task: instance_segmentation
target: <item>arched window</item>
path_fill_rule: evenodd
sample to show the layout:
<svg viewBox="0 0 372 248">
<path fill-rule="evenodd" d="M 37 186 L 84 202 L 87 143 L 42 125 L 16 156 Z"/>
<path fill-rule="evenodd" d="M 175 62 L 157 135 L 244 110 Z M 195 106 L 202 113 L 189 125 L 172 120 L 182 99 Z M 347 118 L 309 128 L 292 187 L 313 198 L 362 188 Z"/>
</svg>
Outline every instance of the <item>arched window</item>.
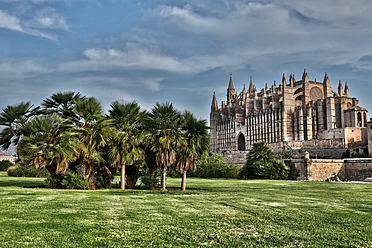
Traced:
<svg viewBox="0 0 372 248">
<path fill-rule="evenodd" d="M 367 127 L 367 115 L 368 114 L 364 113 L 364 119 L 363 117 L 364 123 L 364 127 Z"/>
<path fill-rule="evenodd" d="M 358 113 L 358 120 L 357 122 L 358 124 L 357 123 L 358 127 L 362 127 L 362 115 L 359 111 Z"/>
<path fill-rule="evenodd" d="M 238 138 L 238 150 L 242 151 L 245 150 L 246 150 L 245 145 L 245 139 L 243 134 L 241 133 Z"/>
</svg>

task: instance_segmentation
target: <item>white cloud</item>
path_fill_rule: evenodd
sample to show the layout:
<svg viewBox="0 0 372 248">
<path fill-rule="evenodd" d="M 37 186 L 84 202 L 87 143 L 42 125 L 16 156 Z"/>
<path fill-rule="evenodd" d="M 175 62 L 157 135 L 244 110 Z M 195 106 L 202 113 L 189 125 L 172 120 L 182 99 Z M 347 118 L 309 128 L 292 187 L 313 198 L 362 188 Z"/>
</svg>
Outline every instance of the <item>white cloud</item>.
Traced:
<svg viewBox="0 0 372 248">
<path fill-rule="evenodd" d="M 31 20 L 27 22 L 27 26 L 32 28 L 45 29 L 61 29 L 68 30 L 68 27 L 64 18 L 64 17 L 59 14 L 55 9 L 50 7 L 46 7 L 36 12 L 36 16 Z"/>
<path fill-rule="evenodd" d="M 9 14 L 8 13 L 7 11 L 0 10 L 0 28 L 3 28 L 16 31 L 23 32 L 24 32 L 20 24 L 20 20 L 16 17 Z"/>
<path fill-rule="evenodd" d="M 51 30 L 58 30 L 56 29 L 68 30 L 68 26 L 64 18 L 53 8 L 47 7 L 33 13 L 33 17 L 30 19 L 21 18 L 24 16 L 18 16 L 10 14 L 5 10 L 0 10 L 0 28 L 8 29 L 9 30 L 20 32 L 25 34 L 39 37 L 49 39 L 53 41 L 57 41 L 56 35 L 50 33 L 45 31 L 46 29 Z M 25 13 L 22 14 L 25 15 Z"/>
<path fill-rule="evenodd" d="M 189 70 L 177 59 L 171 56 L 161 54 L 155 51 L 151 51 L 147 48 L 133 43 L 127 43 L 123 50 L 113 49 L 93 48 L 85 50 L 83 53 L 86 59 L 62 63 L 60 69 L 70 71 L 82 71 L 93 70 L 98 71 L 114 69 L 135 70 L 158 70 L 176 72 L 185 72 Z"/>
<path fill-rule="evenodd" d="M 50 71 L 46 66 L 41 64 L 41 63 L 31 60 L 25 60 L 23 61 L 8 61 L 0 63 L 0 76 L 2 80 L 20 80 L 32 77 L 49 72 Z"/>
</svg>

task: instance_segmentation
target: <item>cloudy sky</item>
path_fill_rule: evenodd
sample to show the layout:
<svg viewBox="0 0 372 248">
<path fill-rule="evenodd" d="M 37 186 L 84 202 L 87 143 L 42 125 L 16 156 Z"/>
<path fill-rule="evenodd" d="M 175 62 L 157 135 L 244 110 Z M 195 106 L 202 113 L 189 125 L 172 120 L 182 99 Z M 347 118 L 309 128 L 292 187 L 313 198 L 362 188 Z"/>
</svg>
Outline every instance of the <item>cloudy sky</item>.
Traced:
<svg viewBox="0 0 372 248">
<path fill-rule="evenodd" d="M 218 103 L 226 99 L 226 90 L 230 73 L 232 73 L 235 87 L 239 92 L 251 77 L 259 90 L 266 84 L 272 85 L 274 80 L 280 83 L 283 72 L 289 79 L 289 74 L 294 74 L 299 80 L 305 67 L 311 80 L 323 81 L 325 71 L 329 75 L 333 89 L 337 90 L 338 81 L 348 82 L 351 96 L 359 98 L 361 106 L 366 107 L 372 112 L 372 1 L 366 0 L 323 0 L 301 1 L 290 0 L 274 1 L 244 1 L 224 0 L 188 1 L 170 0 L 166 1 L 76 0 L 0 0 L 0 81 L 1 89 L 0 108 L 27 100 L 37 105 L 52 94 L 61 91 L 74 91 L 98 98 L 107 110 L 114 100 L 125 101 L 137 100 L 143 108 L 150 109 L 155 102 L 173 102 L 179 110 L 189 109 L 201 118 L 208 119 L 213 92 L 216 91 Z"/>
</svg>

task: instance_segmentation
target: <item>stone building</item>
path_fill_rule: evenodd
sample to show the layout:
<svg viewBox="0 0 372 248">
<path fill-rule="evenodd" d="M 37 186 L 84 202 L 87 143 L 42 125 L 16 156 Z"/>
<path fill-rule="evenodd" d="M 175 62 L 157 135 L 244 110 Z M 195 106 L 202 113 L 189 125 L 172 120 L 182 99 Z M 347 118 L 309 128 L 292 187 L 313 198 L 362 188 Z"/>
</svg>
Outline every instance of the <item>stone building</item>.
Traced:
<svg viewBox="0 0 372 248">
<path fill-rule="evenodd" d="M 277 85 L 275 81 L 269 89 L 267 85 L 258 92 L 251 79 L 248 89 L 244 86 L 240 93 L 235 90 L 231 76 L 228 84 L 227 95 L 227 100 L 218 105 L 215 93 L 212 100 L 210 116 L 211 135 L 210 142 L 210 149 L 215 152 L 241 150 L 248 150 L 254 142 L 265 141 L 271 148 L 292 148 L 308 146 L 314 147 L 323 146 L 344 148 L 367 145 L 367 109 L 360 107 L 357 99 L 349 96 L 349 89 L 346 82 L 343 86 L 340 80 L 337 92 L 332 89 L 330 81 L 326 72 L 322 82 L 310 81 L 305 68 L 301 80 L 296 81 L 295 76 L 291 74 L 287 82 L 284 73 L 281 84 Z"/>
</svg>

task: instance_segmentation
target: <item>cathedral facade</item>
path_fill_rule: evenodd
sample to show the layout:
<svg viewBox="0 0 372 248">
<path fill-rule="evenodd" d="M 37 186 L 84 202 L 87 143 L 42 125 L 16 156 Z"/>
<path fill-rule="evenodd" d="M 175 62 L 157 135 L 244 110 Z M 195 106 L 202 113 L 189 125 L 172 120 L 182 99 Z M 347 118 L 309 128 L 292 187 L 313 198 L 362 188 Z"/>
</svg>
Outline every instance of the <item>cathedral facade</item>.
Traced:
<svg viewBox="0 0 372 248">
<path fill-rule="evenodd" d="M 296 146 L 301 146 L 306 143 L 316 145 L 322 143 L 332 146 L 336 142 L 339 146 L 346 147 L 356 142 L 367 143 L 367 134 L 366 130 L 367 120 L 367 109 L 360 107 L 357 99 L 349 96 L 349 89 L 346 82 L 343 86 L 340 80 L 337 92 L 332 89 L 330 81 L 326 72 L 322 82 L 310 81 L 305 68 L 301 80 L 296 81 L 294 74 L 289 76 L 288 83 L 283 73 L 282 82 L 277 86 L 275 80 L 271 88 L 266 87 L 258 91 L 251 80 L 247 91 L 244 85 L 240 93 L 236 92 L 231 76 L 228 84 L 226 101 L 222 101 L 219 107 L 215 93 L 212 100 L 210 116 L 211 135 L 210 140 L 210 149 L 214 152 L 240 150 L 248 150 L 254 142 L 265 141 L 269 146 L 282 147 L 291 144 L 292 150 Z"/>
</svg>

